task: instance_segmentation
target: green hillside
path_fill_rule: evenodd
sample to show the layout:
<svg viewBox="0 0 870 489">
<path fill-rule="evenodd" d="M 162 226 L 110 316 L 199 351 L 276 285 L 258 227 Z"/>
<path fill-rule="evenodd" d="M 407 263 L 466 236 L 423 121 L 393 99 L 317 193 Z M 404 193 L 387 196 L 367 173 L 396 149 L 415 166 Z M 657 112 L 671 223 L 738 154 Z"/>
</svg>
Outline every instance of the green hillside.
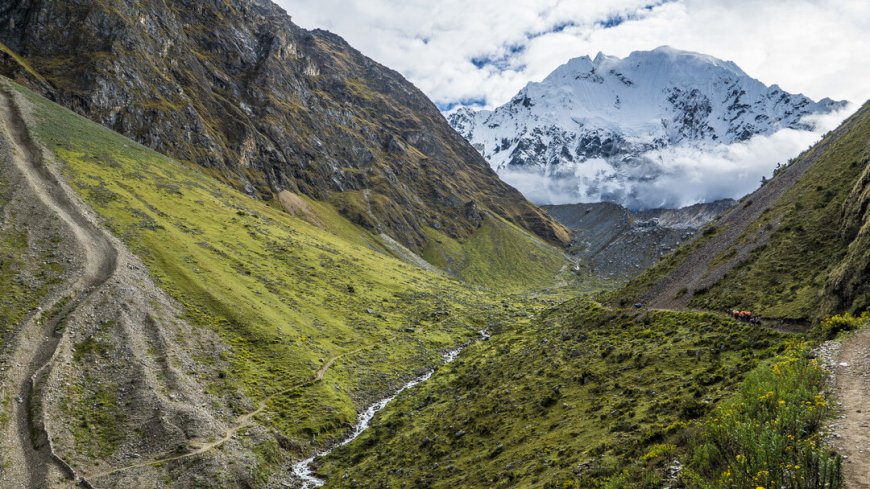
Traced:
<svg viewBox="0 0 870 489">
<path fill-rule="evenodd" d="M 593 302 L 576 301 L 544 315 L 528 327 L 507 327 L 489 341 L 472 346 L 455 364 L 441 370 L 425 385 L 401 397 L 388 407 L 375 425 L 355 442 L 334 452 L 320 467 L 332 487 L 544 487 L 600 487 L 666 439 L 684 434 L 687 424 L 709 412 L 759 361 L 782 349 L 789 340 L 775 331 L 753 328 L 716 315 L 659 311 L 644 312 L 609 310 Z M 665 466 L 659 466 L 648 479 L 660 482 Z"/>
<path fill-rule="evenodd" d="M 270 396 L 268 409 L 257 417 L 259 422 L 294 441 L 295 449 L 271 460 L 275 470 L 283 457 L 296 456 L 341 437 L 354 421 L 358 410 L 391 391 L 404 380 L 439 361 L 442 352 L 478 335 L 479 330 L 512 317 L 522 302 L 502 303 L 502 298 L 484 289 L 467 286 L 443 273 L 426 271 L 399 260 L 382 239 L 343 218 L 331 206 L 302 197 L 293 202 L 305 209 L 298 218 L 273 205 L 252 199 L 208 177 L 196 167 L 178 163 L 76 115 L 6 80 L 1 88 L 15 91 L 37 140 L 52 153 L 69 183 L 104 220 L 107 227 L 144 261 L 157 283 L 183 305 L 187 320 L 200 327 L 216 331 L 229 348 L 221 356 L 228 366 L 217 378 L 204 379 L 210 391 L 219 394 L 239 415 L 250 410 L 250 404 Z M 511 247 L 511 259 L 537 271 L 538 284 L 550 285 L 565 262 L 560 251 L 499 220 L 503 245 L 514 239 L 535 251 L 528 257 Z M 111 454 L 116 445 L 109 436 L 93 436 L 85 430 L 77 441 L 82 452 Z M 111 403 L 91 403 L 85 397 L 70 400 L 73 411 L 88 419 L 101 419 L 102 408 L 111 420 Z M 292 387 L 308 381 L 329 359 L 337 359 L 322 383 L 310 387 L 301 397 Z M 504 272 L 490 271 L 475 274 L 478 283 L 504 278 Z M 274 453 L 278 443 L 274 440 L 253 449 L 259 453 Z M 93 354 L 76 355 L 76 361 L 94 361 Z M 498 259 L 490 244 L 484 250 Z M 476 250 L 473 237 L 465 248 Z M 85 351 L 101 351 L 82 344 Z"/>
<path fill-rule="evenodd" d="M 865 106 L 813 147 L 794 159 L 754 193 L 743 198 L 737 206 L 712 224 L 695 240 L 674 253 L 614 294 L 619 302 L 626 304 L 638 301 L 668 307 L 685 307 L 721 311 L 737 308 L 753 310 L 763 317 L 802 321 L 821 319 L 822 315 L 849 310 L 863 310 L 868 304 L 866 285 L 870 260 L 866 252 L 867 166 L 870 159 L 870 104 Z"/>
</svg>

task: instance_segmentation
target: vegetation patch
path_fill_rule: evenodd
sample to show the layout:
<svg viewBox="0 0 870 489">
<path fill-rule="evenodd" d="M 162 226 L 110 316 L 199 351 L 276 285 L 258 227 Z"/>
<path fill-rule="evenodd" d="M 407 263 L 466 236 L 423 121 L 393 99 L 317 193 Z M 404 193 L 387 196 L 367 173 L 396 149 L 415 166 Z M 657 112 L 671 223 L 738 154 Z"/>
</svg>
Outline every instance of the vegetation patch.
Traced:
<svg viewBox="0 0 870 489">
<path fill-rule="evenodd" d="M 318 469 L 334 487 L 392 487 L 401 485 L 435 487 L 513 487 L 520 482 L 527 487 L 623 487 L 615 484 L 634 461 L 663 459 L 686 442 L 667 440 L 697 420 L 704 419 L 723 398 L 728 398 L 748 370 L 785 348 L 788 338 L 780 333 L 735 322 L 714 314 L 659 311 L 613 310 L 587 300 L 575 300 L 552 311 L 528 310 L 526 322 L 500 327 L 490 341 L 475 344 L 453 364 L 439 370 L 428 383 L 402 394 L 381 413 L 368 431 L 355 442 L 334 452 Z M 655 472 L 648 476 L 660 483 L 666 475 Z"/>
<path fill-rule="evenodd" d="M 422 255 L 428 261 L 472 284 L 499 288 L 512 292 L 539 288 L 552 287 L 560 273 L 567 269 L 568 261 L 563 253 L 524 231 L 515 225 L 491 213 L 487 213 L 479 228 L 464 242 L 460 242 L 433 228 L 427 228 L 428 243 Z"/>
<path fill-rule="evenodd" d="M 819 430 L 830 410 L 824 391 L 827 373 L 813 360 L 809 359 L 806 347 L 795 347 L 773 361 L 764 363 L 752 371 L 742 383 L 738 392 L 719 407 L 704 426 L 702 442 L 691 449 L 690 468 L 684 478 L 697 487 L 743 488 L 750 487 L 780 488 L 838 488 L 842 486 L 840 467 L 842 460 L 823 444 Z"/>
</svg>

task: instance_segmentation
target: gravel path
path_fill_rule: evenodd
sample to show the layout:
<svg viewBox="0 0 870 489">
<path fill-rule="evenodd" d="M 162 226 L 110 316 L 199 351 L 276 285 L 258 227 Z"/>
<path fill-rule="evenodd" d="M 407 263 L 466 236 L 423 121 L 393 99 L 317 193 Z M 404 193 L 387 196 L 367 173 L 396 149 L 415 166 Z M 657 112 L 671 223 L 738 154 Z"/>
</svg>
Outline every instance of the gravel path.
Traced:
<svg viewBox="0 0 870 489">
<path fill-rule="evenodd" d="M 11 474 L 15 487 L 42 488 L 50 485 L 49 474 L 59 472 L 68 479 L 89 487 L 68 464 L 55 453 L 50 437 L 44 427 L 40 390 L 40 383 L 51 369 L 57 347 L 63 337 L 63 330 L 55 331 L 57 325 L 112 276 L 116 268 L 117 252 L 103 232 L 86 217 L 86 211 L 78 201 L 70 197 L 55 175 L 44 163 L 41 152 L 31 139 L 23 120 L 9 93 L 0 88 L 0 127 L 11 151 L 7 156 L 41 203 L 62 221 L 83 251 L 84 265 L 81 276 L 75 278 L 69 283 L 65 294 L 52 296 L 40 307 L 45 311 L 52 311 L 50 317 L 32 316 L 23 327 L 11 357 L 17 368 L 10 370 L 7 383 L 17 388 L 16 401 L 10 425 L 16 431 L 7 442 L 12 465 L 20 469 Z"/>
<path fill-rule="evenodd" d="M 833 367 L 835 372 L 834 389 L 834 396 L 841 410 L 841 415 L 831 426 L 831 442 L 834 447 L 844 458 L 843 470 L 846 489 L 870 489 L 870 328 L 865 328 L 844 341 L 837 360 Z"/>
</svg>

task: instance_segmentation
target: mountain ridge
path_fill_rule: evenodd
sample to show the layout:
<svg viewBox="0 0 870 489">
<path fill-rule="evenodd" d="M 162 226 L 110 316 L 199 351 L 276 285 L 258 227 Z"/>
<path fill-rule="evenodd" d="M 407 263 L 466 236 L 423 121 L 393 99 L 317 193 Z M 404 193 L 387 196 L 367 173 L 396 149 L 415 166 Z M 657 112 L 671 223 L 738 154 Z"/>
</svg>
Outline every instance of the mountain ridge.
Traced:
<svg viewBox="0 0 870 489">
<path fill-rule="evenodd" d="M 805 117 L 841 109 L 846 103 L 826 99 L 816 102 L 802 95 L 788 94 L 775 85 L 769 87 L 750 77 L 732 62 L 664 46 L 651 51 L 636 51 L 622 59 L 600 53 L 592 60 L 588 55 L 572 59 L 555 70 L 542 81 L 529 83 L 509 102 L 491 111 L 462 109 L 447 115 L 451 125 L 472 143 L 499 173 L 509 180 L 522 183 L 521 177 L 509 178 L 512 172 L 543 176 L 547 179 L 528 178 L 540 185 L 551 185 L 554 191 L 574 196 L 574 201 L 614 201 L 633 208 L 688 205 L 693 202 L 656 202 L 655 192 L 667 195 L 667 188 L 656 187 L 655 181 L 674 171 L 668 167 L 668 150 L 677 147 L 707 147 L 744 142 L 757 135 L 768 136 L 782 129 L 809 130 L 815 128 Z M 731 196 L 715 194 L 707 201 Z M 525 184 L 534 191 L 536 186 Z"/>
<path fill-rule="evenodd" d="M 336 35 L 321 30 L 307 31 L 294 25 L 285 11 L 268 0 L 105 2 L 78 0 L 67 2 L 14 2 L 0 13 L 0 40 L 15 56 L 0 57 L 3 72 L 56 101 L 162 153 L 201 165 L 212 175 L 254 196 L 270 200 L 284 190 L 329 202 L 355 222 L 389 235 L 417 253 L 430 241 L 426 228 L 433 227 L 454 238 L 465 239 L 477 230 L 478 221 L 464 211 L 473 202 L 559 246 L 568 241 L 565 231 L 514 189 L 500 181 L 483 159 L 449 128 L 434 105 L 401 75 L 368 59 Z"/>
</svg>

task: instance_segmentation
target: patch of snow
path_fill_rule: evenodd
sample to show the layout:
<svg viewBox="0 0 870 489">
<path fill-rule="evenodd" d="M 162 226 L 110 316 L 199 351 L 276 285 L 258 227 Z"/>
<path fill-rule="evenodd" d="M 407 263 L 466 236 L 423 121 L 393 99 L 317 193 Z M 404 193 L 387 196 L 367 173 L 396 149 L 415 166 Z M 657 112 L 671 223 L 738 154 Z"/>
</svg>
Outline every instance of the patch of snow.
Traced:
<svg viewBox="0 0 870 489">
<path fill-rule="evenodd" d="M 685 183 L 687 178 L 675 178 L 674 174 L 694 171 L 690 164 L 675 168 L 669 164 L 672 148 L 683 148 L 683 156 L 695 157 L 698 152 L 746 142 L 757 136 L 769 137 L 783 130 L 810 131 L 816 128 L 813 117 L 842 109 L 846 103 L 826 99 L 816 102 L 804 96 L 785 93 L 776 84 L 769 87 L 749 76 L 732 62 L 664 46 L 651 51 L 637 51 L 622 59 L 600 53 L 594 59 L 584 56 L 567 61 L 539 83 L 529 83 L 511 101 L 493 111 L 463 108 L 446 115 L 452 126 L 479 150 L 501 176 L 539 203 L 555 203 L 555 193 L 568 195 L 564 202 L 611 200 L 635 208 L 652 207 L 655 199 L 636 194 L 662 191 L 648 184 L 667 177 Z M 735 195 L 711 195 L 709 201 Z M 668 202 L 677 207 L 696 202 Z M 550 196 L 534 189 L 545 186 Z M 566 183 L 553 185 L 552 180 Z"/>
</svg>

